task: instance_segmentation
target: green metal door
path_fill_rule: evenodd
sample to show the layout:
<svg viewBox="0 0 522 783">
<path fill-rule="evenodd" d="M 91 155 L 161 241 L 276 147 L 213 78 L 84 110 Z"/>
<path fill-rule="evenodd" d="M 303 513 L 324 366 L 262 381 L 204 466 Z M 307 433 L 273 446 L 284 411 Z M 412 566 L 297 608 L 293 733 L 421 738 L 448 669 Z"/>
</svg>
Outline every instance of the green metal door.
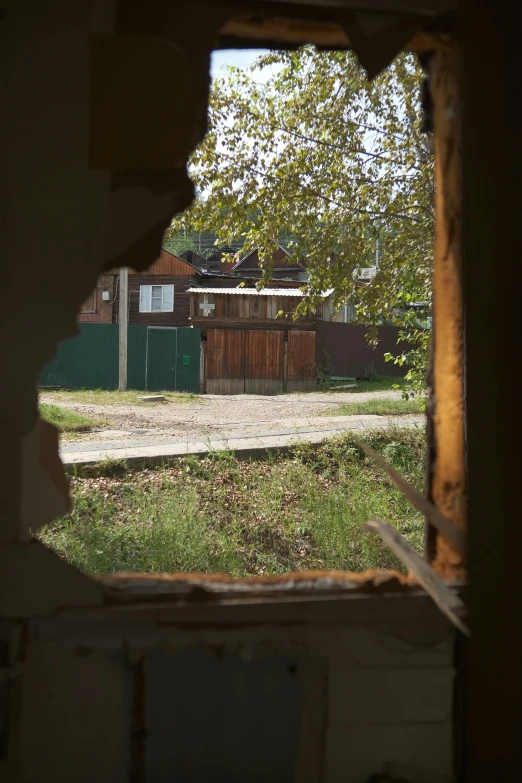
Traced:
<svg viewBox="0 0 522 783">
<path fill-rule="evenodd" d="M 146 357 L 146 391 L 176 391 L 175 377 L 176 373 L 176 362 L 177 328 L 147 327 Z"/>
<path fill-rule="evenodd" d="M 176 377 L 175 382 L 177 391 L 188 391 L 196 394 L 200 392 L 200 356 L 201 330 L 196 328 L 186 327 L 181 327 L 177 329 L 177 354 Z"/>
</svg>

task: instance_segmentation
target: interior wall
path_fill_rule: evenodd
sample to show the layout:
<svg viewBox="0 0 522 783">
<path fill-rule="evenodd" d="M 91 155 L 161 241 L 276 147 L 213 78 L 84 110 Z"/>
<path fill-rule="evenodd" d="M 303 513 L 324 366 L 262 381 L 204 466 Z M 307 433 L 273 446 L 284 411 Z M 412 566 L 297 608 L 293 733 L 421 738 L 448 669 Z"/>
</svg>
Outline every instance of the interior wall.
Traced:
<svg viewBox="0 0 522 783">
<path fill-rule="evenodd" d="M 432 783 L 451 780 L 452 632 L 426 598 L 419 597 L 421 611 L 384 594 L 360 611 L 362 597 L 354 595 L 350 610 L 358 616 L 349 629 L 347 608 L 326 622 L 322 604 L 312 621 L 295 621 L 302 604 L 296 601 L 294 618 L 256 620 L 252 605 L 225 627 L 215 629 L 219 605 L 202 621 L 197 606 L 169 619 L 152 605 L 129 619 L 121 606 L 111 606 L 101 584 L 76 571 L 32 538 L 33 532 L 69 509 L 68 490 L 59 458 L 56 430 L 38 421 L 36 383 L 42 367 L 54 357 L 58 341 L 76 334 L 76 314 L 101 272 L 123 265 L 143 270 L 155 259 L 171 216 L 188 205 L 194 192 L 186 172 L 186 156 L 205 134 L 209 59 L 219 28 L 232 11 L 215 4 L 187 4 L 180 10 L 174 2 L 29 0 L 8 0 L 0 22 L 2 91 L 0 117 L 2 186 L 0 251 L 7 271 L 0 293 L 2 387 L 0 402 L 4 458 L 0 536 L 0 721 L 0 774 L 6 781 L 133 780 L 189 779 L 194 770 L 216 780 L 287 779 L 291 769 L 297 781 L 359 781 L 395 762 Z"/>
<path fill-rule="evenodd" d="M 469 654 L 469 697 L 468 780 L 509 780 L 519 764 L 522 729 L 522 570 L 519 563 L 522 546 L 522 526 L 520 522 L 520 478 L 522 474 L 522 451 L 520 447 L 520 386 L 517 362 L 520 350 L 519 298 L 522 282 L 522 236 L 519 219 L 522 201 L 522 132 L 517 101 L 512 98 L 521 94 L 522 80 L 518 34 L 522 20 L 522 7 L 517 3 L 487 1 L 479 4 L 466 0 L 460 4 L 466 23 L 462 35 L 463 63 L 462 67 L 464 148 L 463 187 L 464 291 L 467 317 L 466 340 L 466 409 L 467 467 L 469 486 L 470 551 L 470 605 L 473 636 Z M 480 316 L 486 300 L 492 305 L 487 317 Z M 496 676 L 491 677 L 491 662 L 496 661 Z"/>
<path fill-rule="evenodd" d="M 196 627 L 182 619 L 187 610 L 159 606 L 138 610 L 119 608 L 111 624 L 101 613 L 73 613 L 34 620 L 23 654 L 24 674 L 10 695 L 20 719 L 10 725 L 11 752 L 1 768 L 2 780 L 99 782 L 222 781 L 238 782 L 362 783 L 375 774 L 393 773 L 414 782 L 445 783 L 452 781 L 452 631 L 423 596 L 409 598 L 409 617 L 396 613 L 397 598 L 368 597 L 366 610 L 344 608 L 342 621 L 323 609 L 298 624 L 280 623 L 273 612 L 272 621 L 259 625 L 251 608 L 249 624 L 234 627 L 233 615 L 223 627 L 209 619 L 218 607 L 200 610 Z"/>
</svg>

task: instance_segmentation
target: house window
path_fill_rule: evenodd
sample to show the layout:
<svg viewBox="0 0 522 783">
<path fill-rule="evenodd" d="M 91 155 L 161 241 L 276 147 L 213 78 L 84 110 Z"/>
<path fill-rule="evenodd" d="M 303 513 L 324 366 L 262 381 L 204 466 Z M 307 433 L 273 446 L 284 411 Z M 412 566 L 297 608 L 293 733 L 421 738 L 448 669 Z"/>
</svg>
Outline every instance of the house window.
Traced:
<svg viewBox="0 0 522 783">
<path fill-rule="evenodd" d="M 139 312 L 172 312 L 174 308 L 174 285 L 142 285 L 140 288 Z"/>
</svg>

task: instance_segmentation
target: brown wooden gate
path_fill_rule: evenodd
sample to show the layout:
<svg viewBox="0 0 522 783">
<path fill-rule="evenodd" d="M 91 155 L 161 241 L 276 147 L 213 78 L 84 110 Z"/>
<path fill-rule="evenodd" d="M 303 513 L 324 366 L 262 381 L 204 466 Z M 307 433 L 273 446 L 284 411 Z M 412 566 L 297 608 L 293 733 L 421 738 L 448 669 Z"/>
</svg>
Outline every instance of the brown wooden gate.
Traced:
<svg viewBox="0 0 522 783">
<path fill-rule="evenodd" d="M 208 330 L 207 335 L 206 370 L 206 391 L 210 394 L 238 394 L 245 392 L 244 331 L 231 330 Z"/>
<path fill-rule="evenodd" d="M 237 394 L 244 393 L 270 395 L 282 393 L 284 389 L 284 331 L 250 330 L 208 330 L 207 332 L 206 365 L 206 391 L 210 394 Z"/>
<path fill-rule="evenodd" d="M 317 376 L 315 359 L 316 345 L 316 336 L 315 331 L 289 330 L 288 334 L 287 357 L 287 370 L 286 389 L 288 392 L 297 391 L 303 391 L 313 389 L 317 386 Z"/>
<path fill-rule="evenodd" d="M 283 358 L 284 344 L 284 331 L 249 330 L 244 332 L 245 338 L 245 392 L 252 394 L 273 395 L 284 392 L 284 362 Z"/>
</svg>

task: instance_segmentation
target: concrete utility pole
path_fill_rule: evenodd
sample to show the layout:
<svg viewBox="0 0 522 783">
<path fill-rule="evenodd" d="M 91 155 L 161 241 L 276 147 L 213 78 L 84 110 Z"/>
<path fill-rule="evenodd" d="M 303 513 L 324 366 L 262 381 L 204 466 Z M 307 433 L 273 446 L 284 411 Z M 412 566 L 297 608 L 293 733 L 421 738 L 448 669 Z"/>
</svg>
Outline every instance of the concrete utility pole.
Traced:
<svg viewBox="0 0 522 783">
<path fill-rule="evenodd" d="M 127 365 L 128 343 L 128 267 L 121 267 L 119 273 L 119 300 L 118 313 L 119 335 L 119 390 L 123 391 L 127 390 Z"/>
</svg>

